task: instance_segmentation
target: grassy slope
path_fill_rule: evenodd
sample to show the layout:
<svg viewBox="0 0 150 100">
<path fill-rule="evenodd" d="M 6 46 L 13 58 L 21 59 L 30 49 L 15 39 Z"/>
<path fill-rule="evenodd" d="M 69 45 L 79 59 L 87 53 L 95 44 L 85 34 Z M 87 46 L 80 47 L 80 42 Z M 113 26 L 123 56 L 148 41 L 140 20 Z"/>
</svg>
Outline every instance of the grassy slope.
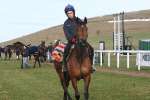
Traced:
<svg viewBox="0 0 150 100">
<path fill-rule="evenodd" d="M 49 65 L 45 64 L 42 68 L 37 68 L 33 69 L 33 68 L 21 70 L 20 67 L 20 63 L 17 61 L 1 61 L 0 66 L 0 71 L 1 75 L 0 76 L 0 100 L 61 100 L 63 92 L 60 85 L 59 80 L 55 71 L 52 65 Z M 90 100 L 149 100 L 150 98 L 149 93 L 150 95 L 150 86 L 149 84 L 150 80 L 149 78 L 131 77 L 124 75 L 119 75 L 108 73 L 104 73 L 96 72 L 96 73 L 92 75 L 92 79 L 90 87 Z M 82 82 L 79 82 L 79 89 L 81 94 L 82 92 L 83 88 L 81 88 L 83 84 Z M 71 91 L 71 95 L 73 96 L 72 88 L 68 90 Z M 80 98 L 83 98 L 83 94 L 82 97 Z"/>
<path fill-rule="evenodd" d="M 96 48 L 98 48 L 98 44 L 99 40 L 104 40 L 106 43 L 106 48 L 108 49 L 112 49 L 113 40 L 112 37 L 113 28 L 113 24 L 107 23 L 107 21 L 112 20 L 113 20 L 113 16 L 111 15 L 106 15 L 108 16 L 104 16 L 92 18 L 91 17 L 88 21 L 88 27 L 89 37 L 88 39 L 91 44 Z M 11 41 L 5 42 L 1 44 L 0 45 L 5 45 L 13 43 L 17 41 L 21 41 L 27 44 L 29 43 L 34 44 L 39 44 L 41 40 L 45 40 L 47 44 L 55 39 L 60 39 L 64 40 L 65 39 L 62 28 L 62 25 L 58 25 L 60 26 L 57 26 L 46 29 L 40 31 L 23 37 L 16 39 L 15 39 Z M 133 45 L 134 44 L 136 48 L 138 44 L 138 40 L 142 38 L 150 38 L 150 30 L 149 25 L 150 27 L 150 22 L 132 22 L 128 23 L 125 23 L 125 28 L 126 34 L 130 35 L 128 36 L 134 36 L 130 39 L 133 41 Z M 129 19 L 144 18 L 150 18 L 150 10 L 145 10 L 141 11 L 125 13 L 125 19 Z M 100 33 L 98 36 L 97 32 L 99 29 Z"/>
</svg>

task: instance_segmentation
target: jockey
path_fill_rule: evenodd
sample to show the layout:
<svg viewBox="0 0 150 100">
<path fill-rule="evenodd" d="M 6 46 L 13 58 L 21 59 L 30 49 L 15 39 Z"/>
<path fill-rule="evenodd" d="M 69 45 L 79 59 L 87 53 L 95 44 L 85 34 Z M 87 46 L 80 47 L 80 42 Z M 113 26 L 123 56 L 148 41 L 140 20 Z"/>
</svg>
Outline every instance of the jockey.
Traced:
<svg viewBox="0 0 150 100">
<path fill-rule="evenodd" d="M 65 9 L 64 10 L 66 15 L 68 18 L 64 23 L 63 27 L 64 33 L 68 42 L 65 48 L 64 55 L 63 59 L 64 58 L 63 62 L 64 60 L 64 70 L 63 68 L 64 72 L 67 72 L 67 63 L 66 59 L 69 53 L 70 49 L 73 43 L 74 44 L 75 44 L 77 39 L 76 38 L 76 27 L 77 29 L 76 20 L 78 18 L 79 20 L 78 21 L 82 20 L 80 19 L 77 17 L 75 15 L 75 10 L 73 6 L 69 4 L 65 7 Z M 92 60 L 93 62 L 93 55 L 92 53 L 92 57 L 90 57 Z M 92 66 L 92 70 L 95 71 L 95 68 L 94 70 Z M 91 51 L 93 52 L 93 47 Z"/>
</svg>

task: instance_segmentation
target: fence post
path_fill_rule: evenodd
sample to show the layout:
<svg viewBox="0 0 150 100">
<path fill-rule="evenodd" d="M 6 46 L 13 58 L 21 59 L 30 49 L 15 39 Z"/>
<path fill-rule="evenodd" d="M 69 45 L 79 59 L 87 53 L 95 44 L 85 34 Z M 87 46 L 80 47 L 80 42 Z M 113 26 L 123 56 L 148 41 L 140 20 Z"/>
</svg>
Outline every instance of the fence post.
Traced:
<svg viewBox="0 0 150 100">
<path fill-rule="evenodd" d="M 102 61 L 103 58 L 102 57 L 102 50 L 100 53 L 100 65 L 101 67 L 103 62 Z"/>
<path fill-rule="evenodd" d="M 110 52 L 108 52 L 108 67 L 110 67 Z"/>
<path fill-rule="evenodd" d="M 129 69 L 129 63 L 130 59 L 129 56 L 129 52 L 127 52 L 127 69 Z"/>
<path fill-rule="evenodd" d="M 141 55 L 139 51 L 138 56 L 138 69 L 140 72 L 140 67 Z"/>
<path fill-rule="evenodd" d="M 119 63 L 120 60 L 119 56 L 120 58 L 120 52 L 117 52 L 117 68 L 119 68 L 119 64 L 120 62 Z"/>
<path fill-rule="evenodd" d="M 94 57 L 93 62 L 93 66 L 95 66 L 95 54 L 96 52 L 94 50 L 94 55 L 93 59 Z"/>
</svg>

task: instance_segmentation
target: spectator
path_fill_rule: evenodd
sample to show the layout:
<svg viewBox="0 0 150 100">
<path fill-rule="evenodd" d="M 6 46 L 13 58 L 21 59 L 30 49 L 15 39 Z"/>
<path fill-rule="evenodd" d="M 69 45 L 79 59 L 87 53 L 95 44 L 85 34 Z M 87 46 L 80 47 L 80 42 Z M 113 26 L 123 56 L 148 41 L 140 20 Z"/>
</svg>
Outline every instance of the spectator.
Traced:
<svg viewBox="0 0 150 100">
<path fill-rule="evenodd" d="M 29 53 L 29 47 L 24 46 L 23 58 L 22 59 L 22 64 L 21 68 L 29 68 L 30 67 L 29 62 L 29 57 L 28 59 Z"/>
</svg>

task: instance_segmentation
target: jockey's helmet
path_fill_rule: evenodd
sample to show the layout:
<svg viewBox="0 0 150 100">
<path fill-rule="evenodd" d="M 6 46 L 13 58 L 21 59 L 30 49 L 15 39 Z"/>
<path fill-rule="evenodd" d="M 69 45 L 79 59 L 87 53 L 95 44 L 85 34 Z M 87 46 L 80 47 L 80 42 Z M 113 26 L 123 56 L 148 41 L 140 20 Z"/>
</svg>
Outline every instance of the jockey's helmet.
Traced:
<svg viewBox="0 0 150 100">
<path fill-rule="evenodd" d="M 73 6 L 69 4 L 65 7 L 65 10 L 64 10 L 67 15 L 68 10 L 69 11 L 73 11 L 75 14 L 75 10 Z"/>
</svg>

